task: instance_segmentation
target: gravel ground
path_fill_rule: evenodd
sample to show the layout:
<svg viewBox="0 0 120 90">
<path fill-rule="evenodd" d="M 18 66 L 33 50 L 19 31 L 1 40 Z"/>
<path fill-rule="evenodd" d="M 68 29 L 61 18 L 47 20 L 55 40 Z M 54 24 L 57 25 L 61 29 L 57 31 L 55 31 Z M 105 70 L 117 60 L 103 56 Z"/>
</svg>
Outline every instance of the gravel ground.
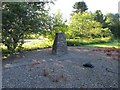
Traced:
<svg viewBox="0 0 120 90">
<path fill-rule="evenodd" d="M 51 48 L 35 50 L 34 51 L 24 52 L 22 57 L 10 58 L 3 60 L 2 66 L 3 64 L 3 69 L 2 76 L 3 74 L 2 83 L 2 87 L 5 88 L 118 88 L 118 65 L 119 61 L 115 60 L 109 56 L 108 57 L 105 53 L 98 51 L 94 51 L 92 50 L 96 48 L 80 47 L 68 47 L 68 52 L 67 54 L 62 56 L 52 55 L 51 52 Z M 93 68 L 87 68 L 82 65 L 89 62 L 95 67 Z"/>
</svg>

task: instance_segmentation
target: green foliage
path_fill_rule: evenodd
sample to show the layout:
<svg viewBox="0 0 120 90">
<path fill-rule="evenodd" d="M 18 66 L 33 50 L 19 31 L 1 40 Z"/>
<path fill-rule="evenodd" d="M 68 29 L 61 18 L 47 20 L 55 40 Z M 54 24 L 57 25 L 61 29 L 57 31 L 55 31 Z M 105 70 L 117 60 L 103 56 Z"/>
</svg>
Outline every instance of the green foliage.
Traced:
<svg viewBox="0 0 120 90">
<path fill-rule="evenodd" d="M 94 19 L 94 15 L 90 13 L 84 12 L 85 13 L 80 14 L 82 13 L 76 13 L 71 17 L 68 27 L 67 37 L 70 38 L 80 37 L 81 38 L 89 38 L 87 39 L 91 38 L 95 38 L 110 37 L 111 35 L 111 33 L 109 29 L 107 28 L 102 28 L 102 24 L 100 22 L 96 22 Z"/>
<path fill-rule="evenodd" d="M 47 23 L 46 23 L 47 21 L 48 11 L 43 8 L 45 8 L 45 4 L 47 3 L 44 2 L 6 2 L 2 3 L 2 20 L 3 18 L 2 26 L 3 30 L 2 28 L 2 43 L 4 43 L 7 47 L 10 53 L 13 53 L 16 49 L 16 47 L 20 47 L 17 49 L 21 49 L 23 43 L 24 43 L 23 39 L 25 34 L 28 34 L 34 32 L 41 32 L 47 29 Z"/>
<path fill-rule="evenodd" d="M 105 18 L 101 11 L 98 10 L 96 13 L 97 14 L 88 13 L 86 12 L 82 13 L 77 13 L 76 15 L 76 13 L 72 16 L 69 24 L 68 27 L 69 28 L 68 35 L 70 39 L 67 40 L 68 47 L 69 46 L 78 46 L 91 44 L 90 45 L 96 44 L 100 45 L 102 43 L 106 43 L 111 42 L 112 38 L 112 34 L 110 29 L 109 28 L 105 28 L 106 22 L 106 16 Z M 109 46 L 112 47 L 113 47 L 113 45 Z M 115 47 L 117 48 L 117 44 Z"/>
<path fill-rule="evenodd" d="M 106 15 L 107 19 L 106 20 L 107 26 L 111 31 L 115 38 L 120 39 L 120 22 L 119 18 L 120 18 L 119 14 L 115 14 L 109 13 Z"/>
<path fill-rule="evenodd" d="M 82 2 L 76 2 L 73 7 L 75 10 L 74 12 L 76 13 L 80 13 L 78 12 L 82 13 L 86 11 L 88 9 L 86 4 L 83 0 Z"/>
<path fill-rule="evenodd" d="M 40 34 L 32 33 L 31 34 L 27 34 L 25 35 L 25 39 L 38 39 L 41 35 Z"/>
<path fill-rule="evenodd" d="M 99 10 L 98 9 L 95 13 L 95 15 L 94 20 L 101 23 L 103 28 L 109 28 L 112 33 L 113 34 L 115 38 L 120 38 L 120 33 L 119 29 L 120 27 L 119 14 L 115 14 L 109 13 L 107 15 L 103 15 L 101 11 Z"/>
<path fill-rule="evenodd" d="M 107 26 L 106 20 L 106 16 L 103 15 L 101 10 L 96 10 L 94 18 L 94 20 L 101 23 L 103 28 L 106 28 Z"/>
<path fill-rule="evenodd" d="M 102 11 L 98 10 L 94 13 L 90 13 L 85 11 L 88 9 L 86 3 L 82 1 L 83 2 L 76 2 L 73 7 L 75 11 L 73 13 L 70 19 L 70 21 L 67 26 L 66 24 L 66 20 L 64 20 L 60 11 L 59 9 L 57 13 L 56 13 L 51 16 L 49 16 L 49 12 L 47 8 L 44 6 L 46 6 L 48 2 L 21 2 L 23 3 L 17 2 L 3 2 L 2 5 L 2 20 L 3 18 L 2 27 L 2 45 L 3 51 L 13 53 L 18 50 L 19 51 L 23 46 L 23 50 L 29 50 L 36 49 L 40 48 L 51 47 L 56 33 L 60 32 L 64 32 L 66 34 L 68 46 L 77 46 L 89 44 L 102 43 L 111 41 L 113 34 L 115 38 L 120 38 L 120 33 L 119 29 L 120 27 L 119 14 L 108 14 L 104 16 L 102 13 Z M 38 38 L 41 36 L 49 38 L 49 40 L 42 41 L 40 40 L 33 41 L 24 43 L 24 39 L 27 38 Z M 1 32 L 0 35 L 1 37 Z"/>
<path fill-rule="evenodd" d="M 64 20 L 61 13 L 60 14 L 60 10 L 57 10 L 59 11 L 55 14 L 52 14 L 54 15 L 50 18 L 52 18 L 51 23 L 51 30 L 49 31 L 47 31 L 47 37 L 52 40 L 54 39 L 56 33 L 61 32 L 62 32 L 66 33 L 67 29 L 67 25 L 65 24 L 66 22 L 66 20 Z"/>
</svg>

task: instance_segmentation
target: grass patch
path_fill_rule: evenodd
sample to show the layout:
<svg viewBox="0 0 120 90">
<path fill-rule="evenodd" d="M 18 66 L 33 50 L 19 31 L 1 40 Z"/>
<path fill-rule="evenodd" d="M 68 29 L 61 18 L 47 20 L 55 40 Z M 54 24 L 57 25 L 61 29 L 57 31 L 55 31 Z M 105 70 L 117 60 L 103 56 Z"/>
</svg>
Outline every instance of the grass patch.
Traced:
<svg viewBox="0 0 120 90">
<path fill-rule="evenodd" d="M 67 45 L 70 46 L 83 46 L 96 47 L 102 47 L 115 48 L 120 48 L 120 41 L 118 40 L 112 40 L 109 38 L 97 38 L 95 39 L 82 39 L 84 40 L 80 39 L 68 39 L 67 41 Z"/>
<path fill-rule="evenodd" d="M 44 40 L 34 39 L 28 40 L 30 39 L 24 41 L 26 42 L 22 45 L 24 51 L 25 50 L 32 50 L 36 49 L 43 48 L 51 47 L 53 43 L 53 42 L 49 40 Z M 3 43 L 1 46 L 3 52 L 7 52 L 7 48 Z"/>
<path fill-rule="evenodd" d="M 99 38 L 97 39 L 67 39 L 67 45 L 70 46 L 85 46 L 89 47 L 87 46 L 92 47 L 107 47 L 114 48 L 112 47 L 116 48 L 120 48 L 119 45 L 120 47 L 120 41 L 119 43 L 116 39 L 116 41 L 112 41 L 108 38 Z M 23 51 L 27 51 L 32 50 L 44 48 L 52 47 L 53 43 L 54 42 L 47 39 L 43 40 L 35 39 L 27 39 L 29 40 L 26 39 L 24 44 L 23 45 Z M 1 44 L 0 46 L 2 49 L 2 56 L 4 57 L 5 56 L 6 57 L 10 55 L 8 52 L 7 47 L 5 45 Z"/>
<path fill-rule="evenodd" d="M 70 46 L 79 46 L 91 44 L 95 44 L 106 43 L 110 42 L 112 40 L 109 38 L 97 38 L 95 39 L 67 39 L 67 45 Z"/>
<path fill-rule="evenodd" d="M 113 42 L 106 43 L 94 44 L 90 44 L 85 46 L 96 47 L 102 47 L 115 48 L 119 48 L 120 50 L 120 43 L 117 41 L 111 41 Z"/>
<path fill-rule="evenodd" d="M 43 48 L 47 48 L 52 46 L 53 42 L 49 40 L 34 40 L 32 41 L 32 40 L 23 44 L 23 50 L 31 50 Z"/>
<path fill-rule="evenodd" d="M 52 47 L 53 42 L 49 40 L 45 40 L 33 39 L 29 39 L 24 41 L 26 42 L 21 46 L 23 47 L 23 51 L 28 51 L 32 50 L 45 48 Z M 4 58 L 8 58 L 6 57 L 10 56 L 9 51 L 8 53 L 7 47 L 3 44 L 2 43 L 0 47 L 2 48 L 2 57 Z"/>
</svg>

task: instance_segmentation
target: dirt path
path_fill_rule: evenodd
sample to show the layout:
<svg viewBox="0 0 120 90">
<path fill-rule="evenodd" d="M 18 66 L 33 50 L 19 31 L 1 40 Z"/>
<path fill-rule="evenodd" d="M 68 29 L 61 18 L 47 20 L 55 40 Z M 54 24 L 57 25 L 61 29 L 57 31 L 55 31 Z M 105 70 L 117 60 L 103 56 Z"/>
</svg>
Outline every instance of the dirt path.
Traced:
<svg viewBox="0 0 120 90">
<path fill-rule="evenodd" d="M 115 59 L 117 58 L 113 58 L 111 54 L 106 53 L 104 49 L 97 48 L 77 47 L 68 47 L 68 54 L 61 56 L 52 55 L 51 52 L 51 48 L 35 50 L 34 51 L 24 52 L 24 56 L 22 57 L 15 58 L 4 60 L 3 61 L 3 80 L 2 84 L 3 88 L 57 88 L 55 87 L 60 88 L 110 88 L 110 87 L 114 88 L 118 88 L 118 63 L 120 62 Z M 95 67 L 93 68 L 87 68 L 82 65 L 89 62 Z M 115 54 L 117 52 L 111 52 Z"/>
</svg>

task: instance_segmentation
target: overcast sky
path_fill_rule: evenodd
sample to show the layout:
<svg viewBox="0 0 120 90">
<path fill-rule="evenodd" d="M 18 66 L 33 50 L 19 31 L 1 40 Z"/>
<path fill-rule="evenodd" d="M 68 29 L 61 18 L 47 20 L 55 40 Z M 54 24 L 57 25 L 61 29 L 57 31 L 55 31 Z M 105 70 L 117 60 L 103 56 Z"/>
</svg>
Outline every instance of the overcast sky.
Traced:
<svg viewBox="0 0 120 90">
<path fill-rule="evenodd" d="M 62 13 L 64 18 L 68 19 L 70 16 L 71 11 L 72 13 L 73 8 L 74 7 L 72 7 L 75 2 L 82 1 L 86 2 L 86 3 L 88 7 L 88 11 L 96 12 L 94 11 L 99 10 L 100 10 L 104 13 L 102 14 L 111 13 L 118 13 L 118 3 L 120 0 L 58 0 L 54 3 L 56 4 L 52 6 L 51 9 L 51 13 L 55 13 L 59 8 L 61 12 Z"/>
</svg>

